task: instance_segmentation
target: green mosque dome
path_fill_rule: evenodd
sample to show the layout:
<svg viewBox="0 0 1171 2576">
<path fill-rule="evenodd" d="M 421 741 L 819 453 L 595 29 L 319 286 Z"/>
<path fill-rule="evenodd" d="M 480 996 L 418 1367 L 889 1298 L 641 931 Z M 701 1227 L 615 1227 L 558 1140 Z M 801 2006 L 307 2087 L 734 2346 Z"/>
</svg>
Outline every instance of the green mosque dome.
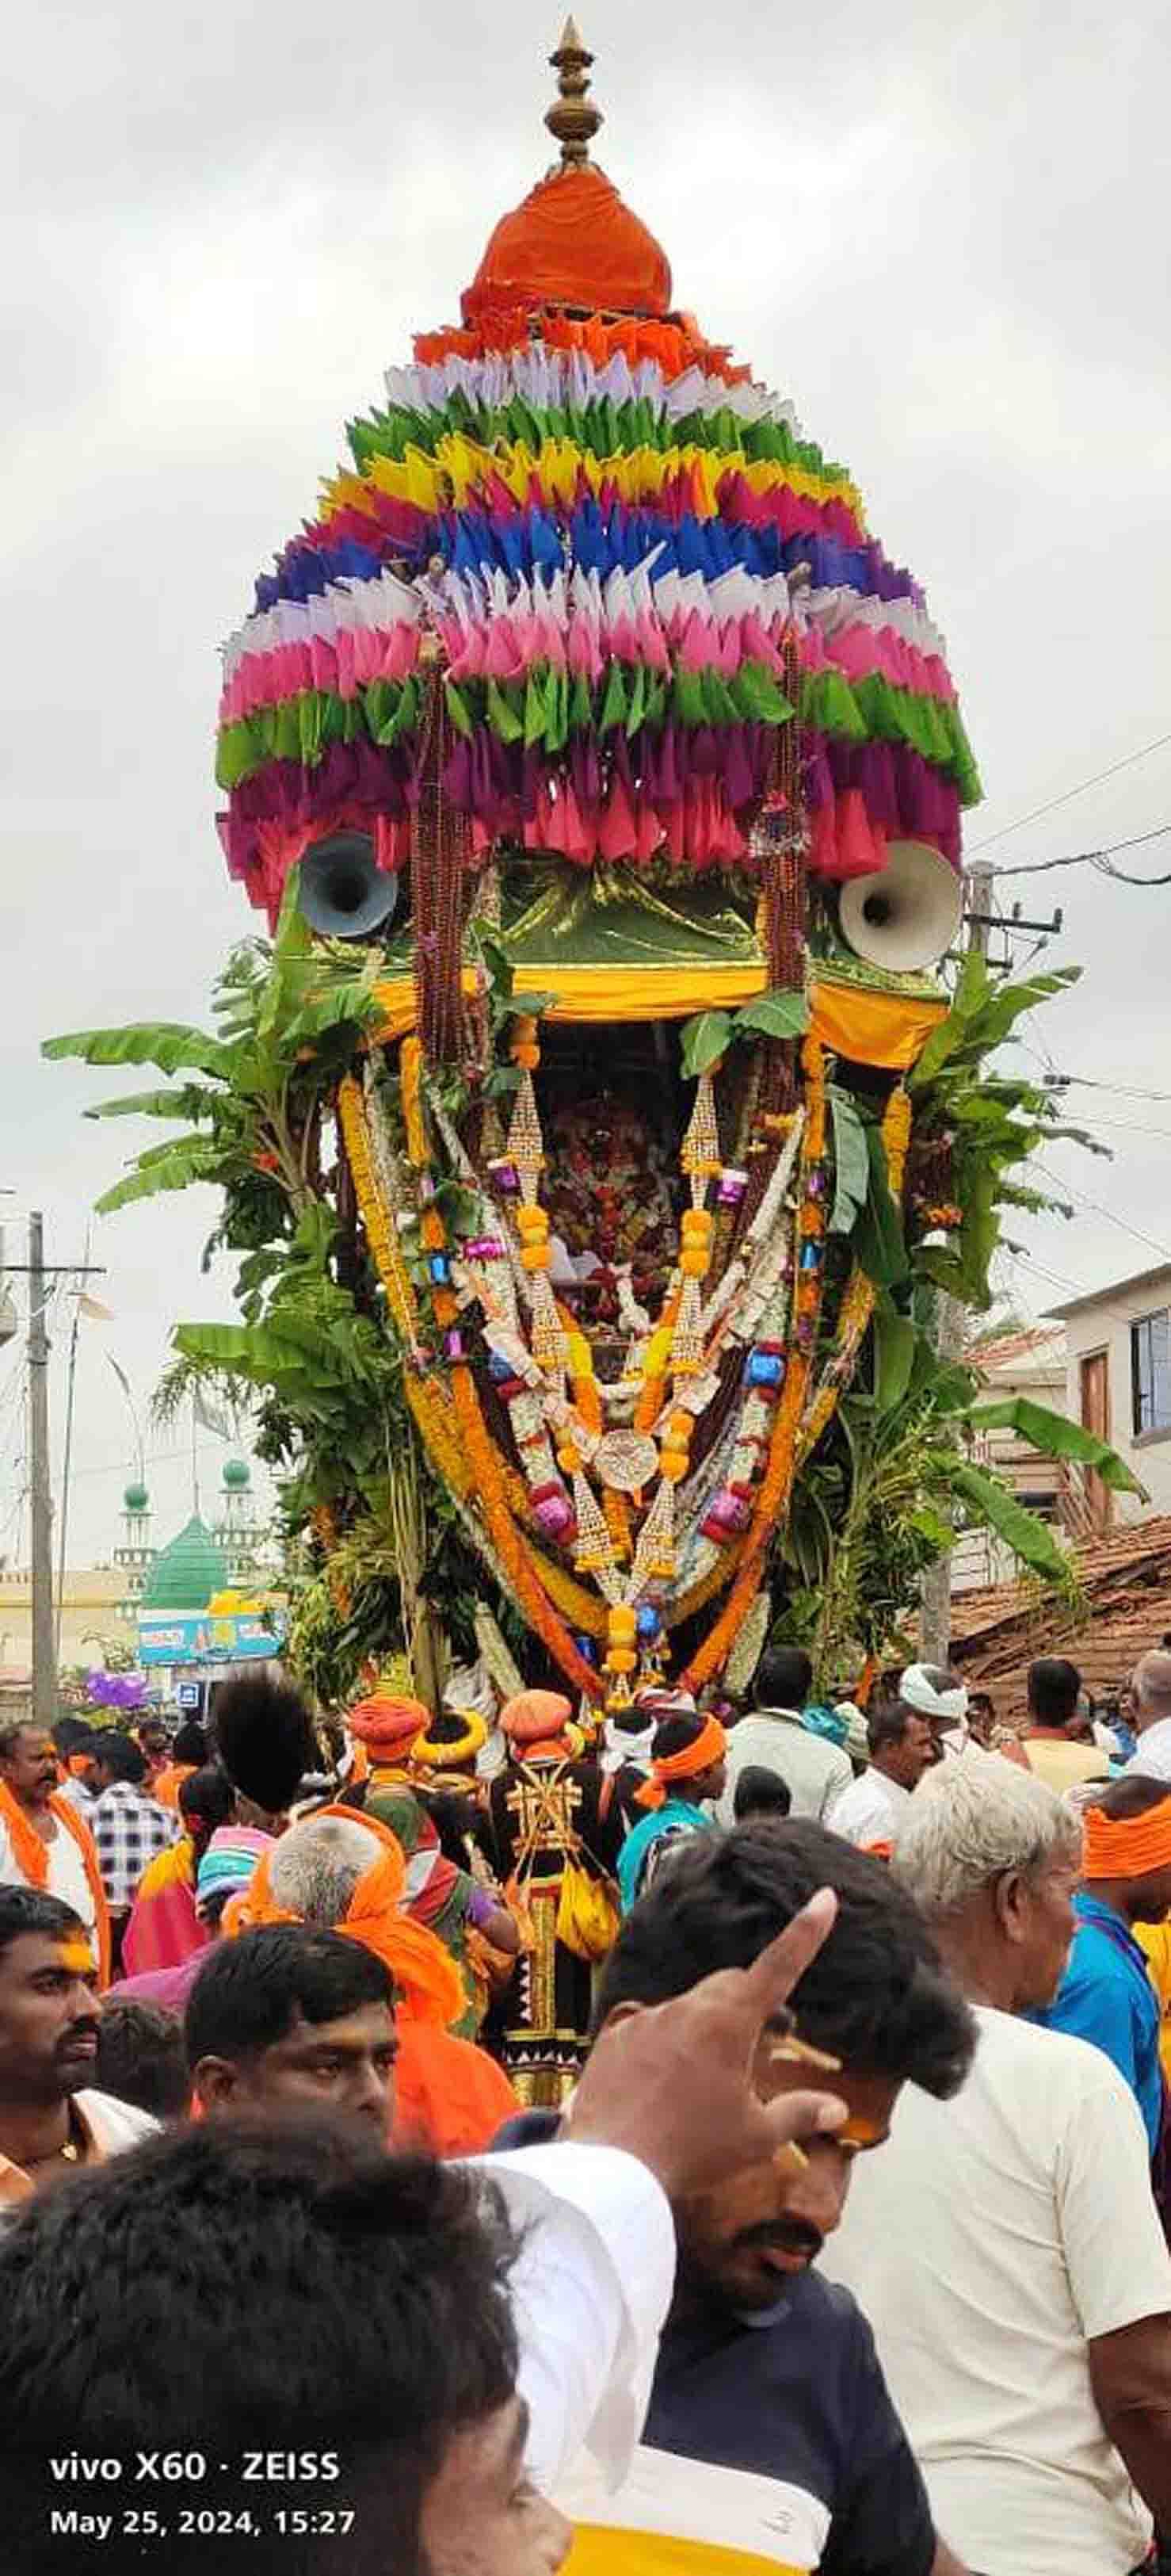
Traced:
<svg viewBox="0 0 1171 2576">
<path fill-rule="evenodd" d="M 228 1567 L 206 1524 L 196 1514 L 153 1562 L 143 1593 L 141 1605 L 146 1610 L 201 1610 L 228 1585 Z"/>
<path fill-rule="evenodd" d="M 128 1513 L 137 1514 L 144 1513 L 149 1507 L 149 1496 L 147 1486 L 141 1482 L 131 1482 L 124 1490 L 124 1508 Z"/>
<path fill-rule="evenodd" d="M 222 1473 L 223 1486 L 230 1492 L 242 1492 L 250 1486 L 251 1476 L 249 1466 L 241 1459 L 231 1458 L 225 1463 Z"/>
</svg>

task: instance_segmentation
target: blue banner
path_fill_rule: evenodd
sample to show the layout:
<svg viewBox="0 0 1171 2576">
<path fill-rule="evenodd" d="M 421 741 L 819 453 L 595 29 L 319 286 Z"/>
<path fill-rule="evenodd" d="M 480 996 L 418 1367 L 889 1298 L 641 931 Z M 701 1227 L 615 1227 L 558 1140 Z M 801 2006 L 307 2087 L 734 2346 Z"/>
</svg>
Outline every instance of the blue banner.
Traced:
<svg viewBox="0 0 1171 2576">
<path fill-rule="evenodd" d="M 284 1631 L 284 1614 L 275 1611 L 266 1617 L 258 1613 L 217 1616 L 210 1614 L 141 1614 L 138 1623 L 138 1664 L 145 1669 L 162 1666 L 213 1665 L 267 1660 L 278 1654 Z"/>
</svg>

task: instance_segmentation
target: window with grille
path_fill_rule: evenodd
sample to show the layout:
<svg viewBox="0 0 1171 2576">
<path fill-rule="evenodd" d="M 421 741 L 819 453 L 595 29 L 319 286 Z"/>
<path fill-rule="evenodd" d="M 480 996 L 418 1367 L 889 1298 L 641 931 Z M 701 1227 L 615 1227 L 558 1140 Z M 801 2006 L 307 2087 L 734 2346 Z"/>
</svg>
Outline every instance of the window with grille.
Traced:
<svg viewBox="0 0 1171 2576">
<path fill-rule="evenodd" d="M 1132 1395 L 1133 1430 L 1137 1434 L 1171 1430 L 1171 1312 L 1165 1309 L 1131 1324 Z"/>
</svg>

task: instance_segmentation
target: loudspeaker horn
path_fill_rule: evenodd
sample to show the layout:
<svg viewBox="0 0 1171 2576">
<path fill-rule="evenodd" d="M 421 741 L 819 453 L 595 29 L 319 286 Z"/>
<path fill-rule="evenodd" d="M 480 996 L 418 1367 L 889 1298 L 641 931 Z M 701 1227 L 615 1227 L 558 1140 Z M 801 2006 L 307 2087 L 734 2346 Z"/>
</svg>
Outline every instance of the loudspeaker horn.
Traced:
<svg viewBox="0 0 1171 2576">
<path fill-rule="evenodd" d="M 301 862 L 299 909 L 312 928 L 327 937 L 357 940 L 380 928 L 393 914 L 398 898 L 398 878 L 378 867 L 371 838 L 359 832 L 344 832 L 329 836 L 309 848 Z"/>
<path fill-rule="evenodd" d="M 839 921 L 843 939 L 860 958 L 893 972 L 922 969 L 937 963 L 953 944 L 959 932 L 963 910 L 961 879 L 934 847 L 911 841 L 888 842 L 887 866 L 878 873 L 850 880 L 843 886 L 839 900 Z"/>
</svg>

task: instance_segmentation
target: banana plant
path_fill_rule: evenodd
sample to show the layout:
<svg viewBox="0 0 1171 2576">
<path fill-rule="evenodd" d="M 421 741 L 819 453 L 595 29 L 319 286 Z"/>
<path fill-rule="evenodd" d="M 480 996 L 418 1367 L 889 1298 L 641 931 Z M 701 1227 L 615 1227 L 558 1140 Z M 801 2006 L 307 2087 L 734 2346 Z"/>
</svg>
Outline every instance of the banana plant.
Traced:
<svg viewBox="0 0 1171 2576">
<path fill-rule="evenodd" d="M 887 1300 L 877 1307 L 870 1356 L 870 1386 L 856 1389 L 841 1405 L 832 1439 L 805 1474 L 785 1547 L 791 1595 L 780 1625 L 810 1641 L 821 1689 L 843 1679 L 853 1659 L 892 1652 L 913 1609 L 920 1576 L 968 1530 L 988 1530 L 1022 1566 L 1071 1607 L 1079 1596 L 1075 1562 L 1052 1528 L 1021 1503 L 1006 1480 L 971 1454 L 980 1433 L 1011 1428 L 1041 1455 L 1096 1473 L 1111 1490 L 1149 1497 L 1119 1453 L 1080 1425 L 1024 1397 L 984 1400 L 974 1370 L 938 1361 L 925 1330 Z"/>
<path fill-rule="evenodd" d="M 377 1024 L 377 952 L 362 952 L 360 964 L 343 944 L 315 941 L 297 907 L 294 871 L 273 942 L 250 941 L 235 950 L 215 990 L 213 1031 L 167 1022 L 69 1033 L 46 1041 L 41 1054 L 52 1060 L 75 1058 L 95 1066 L 150 1065 L 168 1078 L 168 1086 L 119 1095 L 87 1110 L 90 1119 L 145 1117 L 179 1125 L 182 1132 L 138 1153 L 126 1174 L 97 1201 L 100 1214 L 202 1181 L 224 1189 L 227 1208 L 212 1245 L 251 1252 L 287 1239 L 318 1198 L 316 1166 L 322 1107 L 363 1036 Z"/>
</svg>

